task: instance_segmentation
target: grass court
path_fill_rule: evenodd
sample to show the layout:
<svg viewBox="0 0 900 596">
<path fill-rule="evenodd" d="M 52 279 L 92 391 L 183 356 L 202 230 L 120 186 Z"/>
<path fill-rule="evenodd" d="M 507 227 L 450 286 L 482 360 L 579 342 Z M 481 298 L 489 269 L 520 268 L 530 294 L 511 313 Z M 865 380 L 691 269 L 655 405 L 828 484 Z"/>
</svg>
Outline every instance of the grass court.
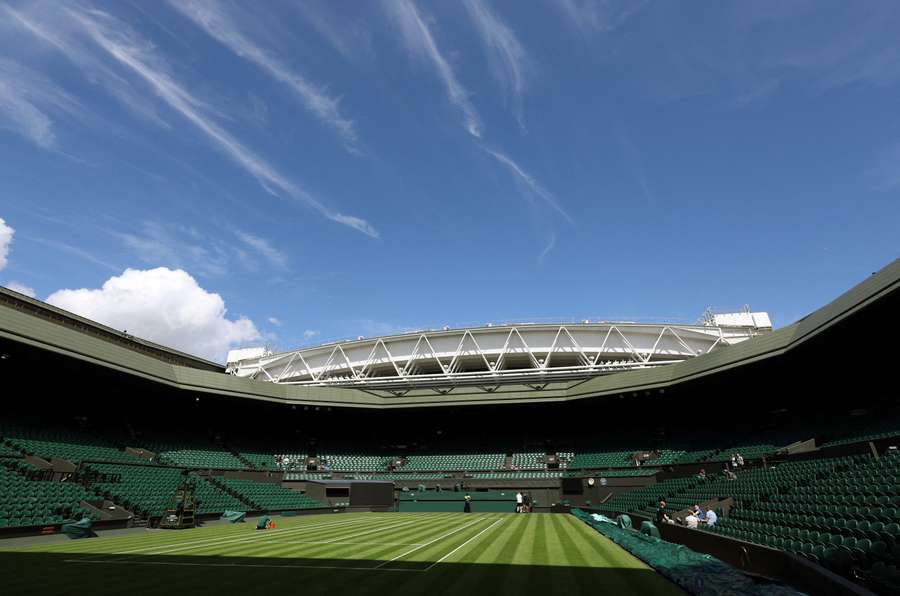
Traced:
<svg viewBox="0 0 900 596">
<path fill-rule="evenodd" d="M 682 594 L 676 587 L 635 558 L 572 516 L 559 514 L 355 513 L 276 518 L 275 530 L 257 531 L 254 523 L 215 525 L 189 530 L 144 530 L 95 538 L 0 550 L 3 594 L 167 594 L 378 594 L 475 595 L 538 594 Z"/>
</svg>

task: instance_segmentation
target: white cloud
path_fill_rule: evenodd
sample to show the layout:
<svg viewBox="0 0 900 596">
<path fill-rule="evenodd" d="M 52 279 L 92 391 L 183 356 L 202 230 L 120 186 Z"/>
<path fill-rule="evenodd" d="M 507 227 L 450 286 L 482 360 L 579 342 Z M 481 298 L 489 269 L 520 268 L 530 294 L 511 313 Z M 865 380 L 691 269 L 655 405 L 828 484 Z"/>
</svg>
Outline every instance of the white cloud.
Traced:
<svg viewBox="0 0 900 596">
<path fill-rule="evenodd" d="M 0 271 L 7 265 L 10 247 L 15 230 L 7 224 L 3 218 L 0 218 Z"/>
<path fill-rule="evenodd" d="M 463 113 L 465 128 L 473 137 L 481 138 L 481 120 L 474 106 L 469 99 L 469 93 L 458 80 L 454 71 L 438 47 L 430 29 L 412 1 L 408 0 L 385 0 L 384 6 L 399 26 L 406 47 L 409 53 L 418 57 L 423 57 L 430 62 L 445 86 L 448 99 Z"/>
<path fill-rule="evenodd" d="M 6 18 L 1 24 L 11 29 L 26 33 L 54 49 L 85 72 L 89 81 L 94 85 L 101 87 L 116 98 L 122 106 L 141 118 L 168 129 L 170 125 L 161 118 L 151 100 L 146 94 L 135 89 L 128 80 L 118 74 L 89 52 L 86 45 L 70 38 L 67 32 L 40 22 L 42 17 L 57 19 L 59 12 L 55 4 L 37 2 L 20 6 L 20 10 L 15 10 L 10 6 L 5 7 Z M 22 41 L 11 34 L 5 37 L 12 43 L 18 44 Z M 70 98 L 64 97 L 65 103 L 71 103 Z M 0 40 L 4 36 L 0 32 Z"/>
<path fill-rule="evenodd" d="M 561 10 L 572 26 L 578 29 L 582 35 L 586 36 L 591 33 L 596 32 L 602 33 L 612 31 L 620 27 L 632 16 L 644 7 L 646 0 L 558 0 L 556 4 Z"/>
<path fill-rule="evenodd" d="M 279 326 L 279 328 L 283 324 L 281 320 L 275 317 L 270 317 L 267 319 L 269 323 L 275 326 Z"/>
<path fill-rule="evenodd" d="M 71 116 L 77 114 L 79 110 L 77 102 L 47 78 L 17 63 L 4 59 L 0 59 L 0 129 L 6 129 L 18 134 L 44 149 L 56 148 L 57 143 L 53 116 Z"/>
<path fill-rule="evenodd" d="M 320 335 L 320 332 L 317 330 L 312 330 L 308 329 L 303 332 L 303 336 L 305 340 L 310 340 Z"/>
<path fill-rule="evenodd" d="M 465 6 L 487 50 L 493 73 L 508 94 L 513 97 L 515 113 L 520 125 L 524 127 L 521 100 L 526 84 L 531 65 L 526 52 L 512 30 L 481 0 L 465 0 Z"/>
<path fill-rule="evenodd" d="M 168 107 L 190 122 L 210 140 L 212 144 L 256 179 L 265 190 L 274 196 L 286 195 L 305 204 L 327 218 L 355 229 L 372 237 L 379 237 L 376 229 L 363 219 L 334 211 L 308 192 L 287 178 L 261 157 L 241 143 L 209 115 L 210 107 L 194 95 L 170 74 L 168 65 L 156 50 L 153 44 L 136 33 L 124 22 L 97 9 L 85 9 L 72 5 L 65 5 L 48 12 L 43 22 L 19 20 L 23 28 L 64 54 L 93 80 L 100 59 L 89 53 L 85 48 L 92 47 L 98 48 L 102 56 L 149 87 Z M 104 88 L 112 88 L 111 93 L 125 104 L 128 96 L 114 91 L 128 84 L 118 85 L 119 75 L 110 74 L 118 79 L 104 79 Z M 104 66 L 104 72 L 113 72 Z"/>
<path fill-rule="evenodd" d="M 333 16 L 311 3 L 307 2 L 300 5 L 291 5 L 299 8 L 298 13 L 308 21 L 317 32 L 335 48 L 347 61 L 356 62 L 363 58 L 371 56 L 374 51 L 372 45 L 371 34 L 362 21 L 352 22 L 347 15 Z"/>
<path fill-rule="evenodd" d="M 200 356 L 219 361 L 223 360 L 229 348 L 260 338 L 260 334 L 251 320 L 246 318 L 228 319 L 224 300 L 218 294 L 205 291 L 186 271 L 161 268 L 146 270 L 127 269 L 122 275 L 111 277 L 98 289 L 64 289 L 53 293 L 46 299 L 49 303 L 129 334 Z"/>
<path fill-rule="evenodd" d="M 269 241 L 264 238 L 240 231 L 235 231 L 237 237 L 243 242 L 274 265 L 280 268 L 286 268 L 288 261 L 286 254 L 273 246 Z"/>
<path fill-rule="evenodd" d="M 877 154 L 872 164 L 864 174 L 870 187 L 877 191 L 883 192 L 897 190 L 900 186 L 900 143 L 881 149 Z"/>
<path fill-rule="evenodd" d="M 7 288 L 14 291 L 32 298 L 36 297 L 36 293 L 34 289 L 24 284 L 15 281 L 11 281 L 6 284 Z"/>
<path fill-rule="evenodd" d="M 539 198 L 564 218 L 568 223 L 573 223 L 572 219 L 559 203 L 553 194 L 541 185 L 538 181 L 525 171 L 511 158 L 505 154 L 495 150 L 484 148 L 487 152 L 504 165 L 513 173 L 518 181 L 522 183 L 527 190 Z"/>
<path fill-rule="evenodd" d="M 324 89 L 308 80 L 279 59 L 276 55 L 265 49 L 241 30 L 241 24 L 249 20 L 250 15 L 229 11 L 224 4 L 205 0 L 170 0 L 170 5 L 188 18 L 195 24 L 238 56 L 255 64 L 276 80 L 289 87 L 300 99 L 304 106 L 321 121 L 337 131 L 349 151 L 359 153 L 358 138 L 353 122 L 340 113 L 339 98 L 329 96 Z"/>
<path fill-rule="evenodd" d="M 140 231 L 132 232 L 112 232 L 146 264 L 154 266 L 164 265 L 180 268 L 186 268 L 199 273 L 202 276 L 223 276 L 229 271 L 230 254 L 224 244 L 208 239 L 195 229 L 172 224 L 165 224 L 157 222 L 144 222 Z"/>
</svg>

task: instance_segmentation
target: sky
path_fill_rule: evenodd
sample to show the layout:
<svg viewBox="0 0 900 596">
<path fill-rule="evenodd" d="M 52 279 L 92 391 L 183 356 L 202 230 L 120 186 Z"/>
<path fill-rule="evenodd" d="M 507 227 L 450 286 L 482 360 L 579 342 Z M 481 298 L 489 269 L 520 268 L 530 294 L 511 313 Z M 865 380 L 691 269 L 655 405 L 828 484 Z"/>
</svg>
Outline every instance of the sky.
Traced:
<svg viewBox="0 0 900 596">
<path fill-rule="evenodd" d="M 280 349 L 406 330 L 516 321 L 620 320 L 694 322 L 706 308 L 764 310 L 779 327 L 809 314 L 900 255 L 900 3 L 810 1 L 683 3 L 603 0 L 315 1 L 234 2 L 205 0 L 0 1 L 0 284 L 147 339 L 222 362 L 229 347 L 259 345 Z"/>
</svg>

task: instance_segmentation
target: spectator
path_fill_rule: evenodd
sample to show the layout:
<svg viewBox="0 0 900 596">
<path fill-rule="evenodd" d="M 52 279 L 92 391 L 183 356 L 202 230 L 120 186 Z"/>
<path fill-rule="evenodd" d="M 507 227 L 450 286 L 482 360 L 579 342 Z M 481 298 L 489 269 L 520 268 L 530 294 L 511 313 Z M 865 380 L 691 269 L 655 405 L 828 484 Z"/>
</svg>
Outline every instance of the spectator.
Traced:
<svg viewBox="0 0 900 596">
<path fill-rule="evenodd" d="M 664 499 L 660 499 L 658 507 L 656 514 L 656 521 L 657 525 L 664 523 L 674 523 L 671 519 L 667 514 L 666 507 L 666 503 Z"/>
<path fill-rule="evenodd" d="M 717 520 L 717 515 L 714 510 L 710 509 L 710 510 L 706 512 L 706 519 L 705 521 L 708 527 L 712 527 L 716 524 Z"/>
<path fill-rule="evenodd" d="M 731 462 L 732 468 L 736 468 L 738 464 L 737 463 L 737 458 L 735 454 L 734 453 L 731 457 Z"/>
<path fill-rule="evenodd" d="M 705 469 L 700 469 L 699 473 L 698 474 L 698 478 L 704 480 L 707 478 L 706 474 Z"/>
<path fill-rule="evenodd" d="M 685 524 L 687 528 L 697 529 L 699 523 L 699 519 L 693 511 L 683 519 Z"/>
<path fill-rule="evenodd" d="M 738 466 L 743 467 L 744 465 L 744 459 L 743 457 L 739 452 L 736 457 Z"/>
<path fill-rule="evenodd" d="M 706 510 L 701 507 L 698 507 L 697 511 L 696 509 L 696 514 L 698 518 L 701 522 L 705 521 L 706 517 Z"/>
<path fill-rule="evenodd" d="M 521 514 L 524 500 L 524 497 L 521 491 L 518 491 L 516 495 L 516 507 L 515 512 Z"/>
</svg>

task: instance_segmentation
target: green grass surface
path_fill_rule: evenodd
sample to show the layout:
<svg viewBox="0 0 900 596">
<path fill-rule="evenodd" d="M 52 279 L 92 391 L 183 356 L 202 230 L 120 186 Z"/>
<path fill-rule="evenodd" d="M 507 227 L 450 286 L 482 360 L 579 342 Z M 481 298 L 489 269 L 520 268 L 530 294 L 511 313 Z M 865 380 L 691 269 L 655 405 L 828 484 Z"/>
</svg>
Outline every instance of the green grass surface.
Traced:
<svg viewBox="0 0 900 596">
<path fill-rule="evenodd" d="M 678 588 L 574 517 L 560 514 L 362 513 L 276 518 L 275 530 L 257 531 L 254 524 L 218 525 L 190 530 L 148 530 L 122 535 L 0 550 L 3 595 L 17 594 L 192 594 L 334 594 L 485 595 L 526 594 L 681 594 Z"/>
</svg>

